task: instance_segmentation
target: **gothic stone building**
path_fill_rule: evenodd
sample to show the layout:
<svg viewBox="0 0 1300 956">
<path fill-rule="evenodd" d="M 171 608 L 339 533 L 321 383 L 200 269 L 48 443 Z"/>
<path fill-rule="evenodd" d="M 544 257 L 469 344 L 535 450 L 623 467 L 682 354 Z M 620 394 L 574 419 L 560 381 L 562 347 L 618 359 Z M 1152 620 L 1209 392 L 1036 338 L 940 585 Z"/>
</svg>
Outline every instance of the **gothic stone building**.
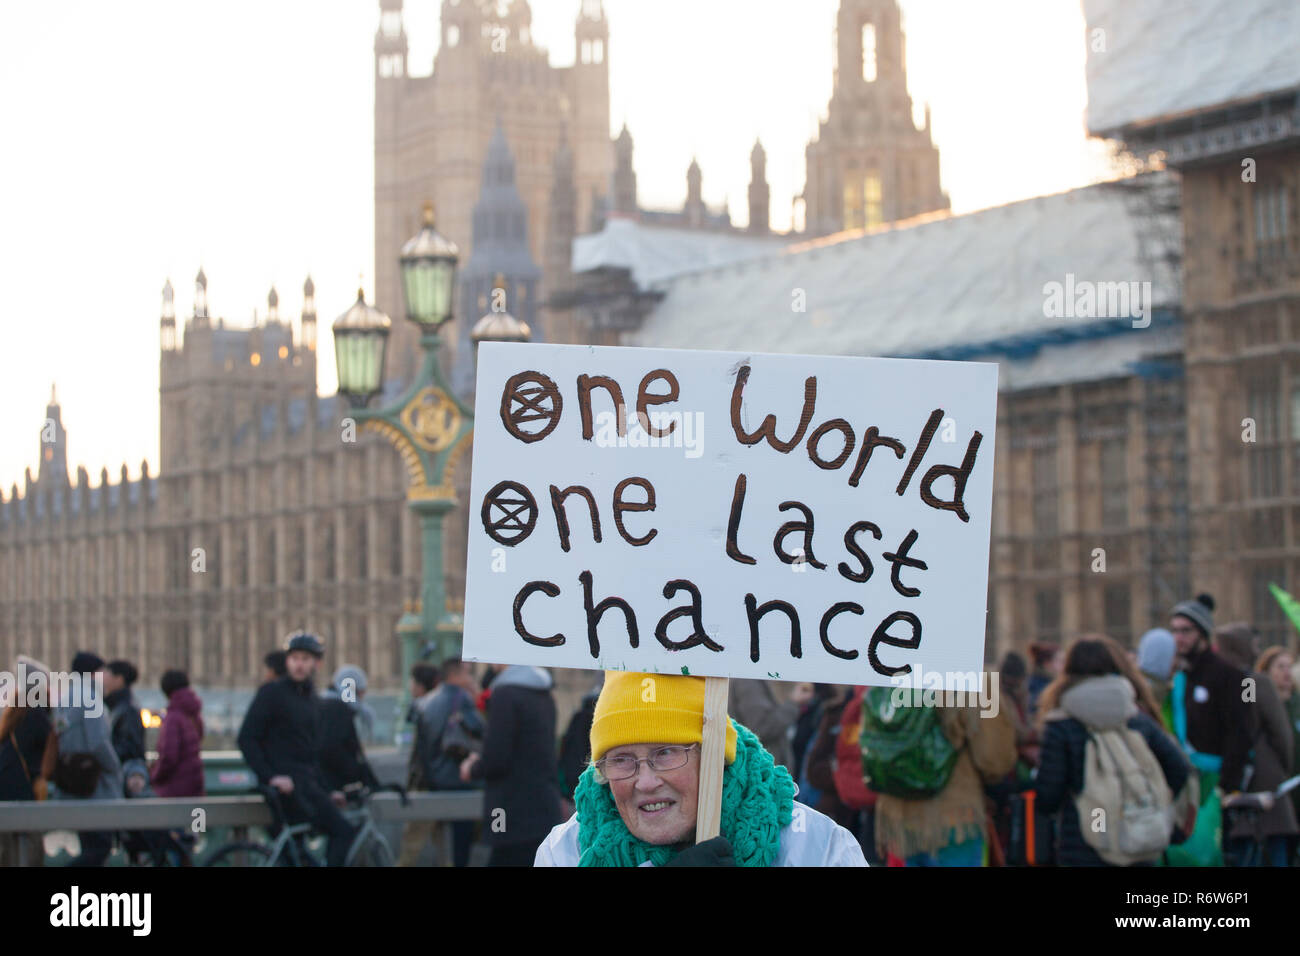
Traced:
<svg viewBox="0 0 1300 956">
<path fill-rule="evenodd" d="M 660 277 L 646 285 L 655 301 L 624 339 L 630 345 L 841 355 L 868 355 L 998 362 L 1000 374 L 988 619 L 970 621 L 973 634 L 986 633 L 989 658 L 1033 640 L 1059 641 L 1085 631 L 1106 631 L 1127 642 L 1163 615 L 1186 589 L 1185 556 L 1171 545 L 1185 529 L 1180 517 L 1183 408 L 1177 263 L 1152 253 L 1153 236 L 1177 236 L 1177 210 L 1167 205 L 1168 179 L 1151 175 L 1137 181 L 1093 186 L 960 216 L 925 219 L 867 232 L 856 230 L 787 247 L 780 255 L 753 255 Z M 1043 290 L 1046 282 L 1071 283 L 1073 274 L 1081 287 L 1118 280 L 1151 283 L 1141 305 L 1149 317 L 1048 309 Z M 598 237 L 580 237 L 574 255 L 596 265 L 602 252 Z M 778 416 L 794 414 L 801 396 L 791 396 L 789 407 L 771 407 Z"/>
<path fill-rule="evenodd" d="M 1172 1 L 1084 0 L 1090 35 L 1088 125 L 1093 134 L 1113 140 L 1135 164 L 1164 166 L 1177 172 L 1183 213 L 1186 410 L 1185 459 L 1189 538 L 1182 545 L 1194 587 L 1215 594 L 1221 619 L 1251 620 L 1271 643 L 1290 638 L 1293 632 L 1268 589 L 1270 581 L 1290 590 L 1300 586 L 1300 258 L 1300 6 L 1285 0 L 1215 1 L 1191 13 Z M 1203 50 L 1195 66 L 1170 70 L 1184 50 Z"/>
<path fill-rule="evenodd" d="M 261 657 L 294 628 L 311 626 L 330 638 L 329 664 L 354 661 L 381 678 L 393 676 L 400 660 L 392 628 L 405 600 L 418 592 L 419 544 L 405 505 L 405 478 L 390 448 L 370 435 L 352 435 L 341 424 L 348 413 L 335 397 L 321 398 L 316 389 L 316 320 L 312 282 L 306 281 L 297 338 L 272 289 L 265 319 L 251 328 L 235 328 L 207 313 L 205 276 L 199 271 L 192 314 L 178 334 L 171 285 L 164 287 L 160 364 L 161 470 L 156 477 L 142 464 L 139 479 L 110 484 L 106 469 L 93 488 L 83 468 L 69 481 L 61 410 L 52 398 L 41 436 L 39 475 L 0 507 L 0 653 L 6 661 L 25 651 L 61 668 L 80 647 L 135 660 L 142 673 L 156 677 L 166 667 L 183 667 L 197 683 L 250 685 L 261 670 Z"/>
<path fill-rule="evenodd" d="M 1194 587 L 1215 590 L 1231 614 L 1270 622 L 1260 583 L 1295 583 L 1297 392 L 1290 354 L 1297 309 L 1295 79 L 1240 104 L 1212 98 L 1191 115 L 1149 98 L 1158 75 L 1177 92 L 1201 82 L 1168 69 L 1172 54 L 1119 78 L 1140 84 L 1113 97 L 1140 112 L 1089 119 L 1093 131 L 1123 140 L 1134 154 L 1159 146 L 1176 170 L 949 217 L 932 142 L 911 120 L 896 0 L 841 0 L 833 104 L 808 154 L 806 233 L 774 237 L 767 227 L 768 194 L 761 145 L 753 149 L 749 228 L 703 205 L 699 165 L 692 163 L 681 210 L 645 210 L 637 203 L 630 131 L 608 135 L 608 31 L 599 2 L 580 3 L 573 66 L 556 70 L 532 41 L 527 3 L 445 2 L 434 74 L 415 77 L 408 68 L 400 0 L 383 0 L 376 46 L 376 299 L 395 320 L 386 395 L 414 372 L 415 339 L 402 320 L 396 260 L 426 198 L 436 202 L 440 229 L 461 245 L 463 273 L 450 372 L 460 391 L 472 386 L 472 356 L 465 337 L 497 272 L 505 273 L 510 307 L 545 341 L 986 359 L 1002 366 L 988 622 L 989 651 L 1101 629 L 1130 641 Z M 235 328 L 207 314 L 203 276 L 182 329 L 168 288 L 162 317 L 161 474 L 68 476 L 60 407 L 52 400 L 42 432 L 38 473 L 0 502 L 0 655 L 26 651 L 59 665 L 79 646 L 136 658 L 150 677 L 168 665 L 188 667 L 197 683 L 253 683 L 261 654 L 294 626 L 314 627 L 330 640 L 330 664 L 359 662 L 381 688 L 400 680 L 394 623 L 420 586 L 418 531 L 406 505 L 406 477 L 392 448 L 368 432 L 349 440 L 338 398 L 316 395 L 315 309 L 307 286 L 297 336 L 276 303 L 254 328 Z M 1053 314 L 1043 286 L 1080 280 L 1101 287 L 1138 281 L 1145 316 Z M 450 609 L 463 596 L 467 460 L 454 476 L 463 500 L 445 530 Z M 1246 136 L 1259 178 L 1240 183 L 1242 149 L 1220 148 L 1218 132 Z M 1124 5 L 1088 0 L 1086 13 L 1119 17 Z M 1103 73 L 1090 68 L 1090 97 L 1104 103 Z M 1240 442 L 1242 419 L 1255 421 L 1255 442 Z M 805 309 L 791 308 L 794 288 L 805 290 Z M 1236 64 L 1259 59 L 1235 49 Z"/>
<path fill-rule="evenodd" d="M 408 61 L 401 0 L 381 0 L 380 26 L 375 41 L 375 244 L 376 306 L 398 319 L 403 311 L 398 264 L 400 246 L 419 229 L 422 203 L 430 199 L 435 205 L 438 229 L 461 245 L 462 261 L 472 260 L 478 227 L 474 206 L 483 186 L 484 160 L 498 124 L 513 155 L 515 184 L 528 224 L 527 236 L 532 263 L 545 262 L 549 236 L 557 236 L 561 247 L 592 214 L 593 205 L 608 192 L 613 165 L 609 117 L 609 30 L 599 0 L 582 0 L 574 31 L 574 65 L 556 69 L 531 35 L 531 13 L 527 0 L 512 0 L 508 5 L 478 0 L 441 0 L 441 42 L 430 74 L 420 76 Z M 389 377 L 408 380 L 418 368 L 418 332 L 401 321 L 395 322 L 388 360 Z M 502 263 L 512 310 L 549 288 L 528 287 Z M 555 214 L 552 193 L 561 151 L 567 165 L 569 210 Z M 491 228 L 521 228 L 512 221 Z M 463 351 L 463 340 L 452 345 Z"/>
</svg>

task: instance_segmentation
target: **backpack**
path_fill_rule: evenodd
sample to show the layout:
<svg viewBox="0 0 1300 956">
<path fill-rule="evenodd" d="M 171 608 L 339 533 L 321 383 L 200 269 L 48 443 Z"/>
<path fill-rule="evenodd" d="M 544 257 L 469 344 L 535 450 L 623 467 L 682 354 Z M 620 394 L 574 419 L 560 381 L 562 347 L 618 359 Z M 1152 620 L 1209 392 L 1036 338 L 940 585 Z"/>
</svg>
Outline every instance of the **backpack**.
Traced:
<svg viewBox="0 0 1300 956">
<path fill-rule="evenodd" d="M 861 722 L 861 703 L 866 687 L 857 687 L 842 711 L 836 734 L 834 753 L 834 781 L 836 793 L 843 804 L 850 809 L 855 810 L 874 807 L 876 794 L 865 786 L 860 742 Z"/>
<path fill-rule="evenodd" d="M 1084 842 L 1107 863 L 1122 866 L 1158 859 L 1169 845 L 1174 827 L 1173 798 L 1160 765 L 1141 733 L 1125 726 L 1102 730 L 1087 728 L 1089 736 L 1084 753 L 1084 785 L 1074 801 Z"/>
<path fill-rule="evenodd" d="M 62 793 L 75 797 L 84 798 L 91 796 L 96 790 L 102 769 L 95 755 L 87 752 L 58 753 L 54 769 L 53 781 Z"/>
<path fill-rule="evenodd" d="M 899 687 L 873 687 L 866 692 L 862 704 L 861 754 L 865 783 L 877 792 L 912 799 L 933 797 L 947 785 L 959 753 L 944 733 L 936 706 L 923 706 L 921 689 L 903 690 L 899 701 Z"/>
</svg>

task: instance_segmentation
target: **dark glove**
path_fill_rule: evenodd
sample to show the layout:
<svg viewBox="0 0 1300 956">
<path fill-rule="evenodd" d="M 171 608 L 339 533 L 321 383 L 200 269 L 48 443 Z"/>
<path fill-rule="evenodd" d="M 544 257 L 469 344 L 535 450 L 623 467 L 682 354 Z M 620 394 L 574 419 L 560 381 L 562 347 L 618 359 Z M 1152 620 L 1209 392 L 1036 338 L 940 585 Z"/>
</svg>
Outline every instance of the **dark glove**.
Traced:
<svg viewBox="0 0 1300 956">
<path fill-rule="evenodd" d="M 725 866 L 732 867 L 736 866 L 731 845 L 725 837 L 718 836 L 688 848 L 675 855 L 665 866 Z"/>
</svg>

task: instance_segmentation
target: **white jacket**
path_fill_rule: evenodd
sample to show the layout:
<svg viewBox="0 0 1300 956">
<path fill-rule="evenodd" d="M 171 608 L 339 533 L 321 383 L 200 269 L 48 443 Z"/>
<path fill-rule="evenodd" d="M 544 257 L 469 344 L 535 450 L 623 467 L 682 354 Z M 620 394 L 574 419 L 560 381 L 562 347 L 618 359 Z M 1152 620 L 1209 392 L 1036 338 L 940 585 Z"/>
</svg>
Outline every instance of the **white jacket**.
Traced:
<svg viewBox="0 0 1300 956">
<path fill-rule="evenodd" d="M 778 852 L 772 865 L 788 867 L 867 867 L 859 844 L 851 833 L 820 812 L 795 801 L 791 823 L 781 831 Z M 579 858 L 578 841 L 578 820 L 576 814 L 561 824 L 556 826 L 538 848 L 534 863 L 534 867 L 577 867 Z"/>
</svg>

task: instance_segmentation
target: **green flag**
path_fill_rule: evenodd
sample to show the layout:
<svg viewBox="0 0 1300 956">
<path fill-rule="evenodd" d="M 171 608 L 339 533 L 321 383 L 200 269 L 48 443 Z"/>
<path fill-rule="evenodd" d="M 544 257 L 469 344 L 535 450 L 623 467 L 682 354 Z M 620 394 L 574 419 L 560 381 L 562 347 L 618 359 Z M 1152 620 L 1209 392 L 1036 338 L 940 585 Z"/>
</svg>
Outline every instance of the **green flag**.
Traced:
<svg viewBox="0 0 1300 956">
<path fill-rule="evenodd" d="M 1300 603 L 1288 593 L 1270 581 L 1269 586 L 1270 591 L 1292 624 L 1300 631 Z"/>
</svg>

